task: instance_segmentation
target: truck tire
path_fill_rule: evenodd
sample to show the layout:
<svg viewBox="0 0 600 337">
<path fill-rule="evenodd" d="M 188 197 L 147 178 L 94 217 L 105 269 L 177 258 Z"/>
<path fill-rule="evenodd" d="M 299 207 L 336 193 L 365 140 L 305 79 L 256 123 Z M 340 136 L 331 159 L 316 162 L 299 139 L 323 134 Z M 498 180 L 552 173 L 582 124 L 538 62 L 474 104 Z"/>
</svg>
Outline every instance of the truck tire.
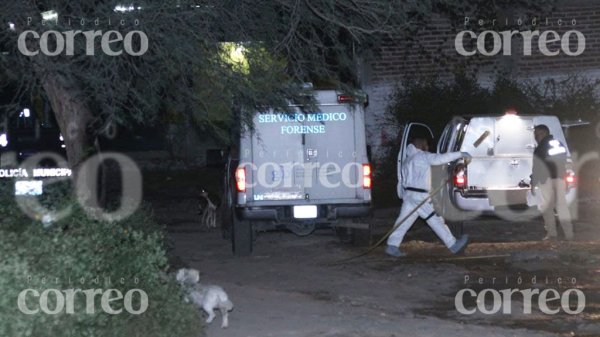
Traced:
<svg viewBox="0 0 600 337">
<path fill-rule="evenodd" d="M 436 207 L 436 212 L 445 219 L 446 222 L 450 223 L 454 222 L 458 222 L 462 220 L 462 216 L 461 211 L 457 209 L 452 202 L 451 199 L 452 198 L 447 186 L 445 186 L 441 191 L 438 196 L 437 203 L 433 203 L 440 206 Z"/>
<path fill-rule="evenodd" d="M 217 220 L 220 225 L 221 233 L 223 239 L 227 240 L 231 240 L 232 236 L 232 217 L 231 210 L 228 208 L 230 207 L 222 206 L 218 216 Z"/>
<path fill-rule="evenodd" d="M 217 219 L 220 226 L 221 232 L 223 239 L 228 240 L 232 240 L 233 214 L 233 199 L 232 194 L 230 188 L 227 188 L 223 195 L 221 199 L 221 203 L 218 209 L 219 216 Z"/>
<path fill-rule="evenodd" d="M 457 239 L 461 237 L 464 233 L 464 224 L 465 212 L 460 210 L 456 208 L 450 199 L 451 197 L 447 187 L 444 187 L 441 192 L 439 199 L 438 198 L 439 202 L 442 206 L 441 215 L 444 219 L 451 232 Z"/>
<path fill-rule="evenodd" d="M 235 256 L 247 256 L 252 253 L 253 243 L 253 230 L 251 222 L 242 220 L 238 218 L 234 211 L 232 211 L 232 233 L 231 237 L 232 243 L 232 249 Z"/>
<path fill-rule="evenodd" d="M 221 203 L 218 209 L 221 216 L 220 223 L 221 232 L 223 239 L 228 240 L 233 240 L 233 231 L 235 212 L 235 201 L 237 197 L 237 192 L 235 188 L 236 183 L 234 178 L 230 174 L 226 172 L 226 176 L 223 184 L 223 194 L 221 197 Z"/>
</svg>

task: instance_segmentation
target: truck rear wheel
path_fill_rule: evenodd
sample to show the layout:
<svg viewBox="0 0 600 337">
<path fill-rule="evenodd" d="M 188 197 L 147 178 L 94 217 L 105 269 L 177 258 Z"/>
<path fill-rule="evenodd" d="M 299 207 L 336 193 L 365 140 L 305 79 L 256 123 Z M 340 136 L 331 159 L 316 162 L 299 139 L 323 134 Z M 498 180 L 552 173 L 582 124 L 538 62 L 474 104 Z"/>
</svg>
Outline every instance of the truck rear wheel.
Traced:
<svg viewBox="0 0 600 337">
<path fill-rule="evenodd" d="M 464 233 L 464 228 L 465 212 L 458 209 L 456 207 L 451 200 L 451 195 L 446 186 L 442 190 L 438 200 L 442 207 L 441 211 L 441 215 L 444 219 L 451 232 L 457 239 L 461 237 Z"/>
<path fill-rule="evenodd" d="M 232 221 L 233 213 L 230 205 L 225 202 L 222 202 L 219 208 L 219 215 L 217 220 L 220 225 L 221 232 L 223 239 L 227 240 L 231 240 L 232 236 Z"/>
<path fill-rule="evenodd" d="M 253 243 L 253 230 L 251 222 L 242 220 L 238 218 L 234 211 L 232 211 L 232 237 L 231 235 L 232 243 L 232 249 L 235 256 L 247 256 L 252 253 Z"/>
</svg>

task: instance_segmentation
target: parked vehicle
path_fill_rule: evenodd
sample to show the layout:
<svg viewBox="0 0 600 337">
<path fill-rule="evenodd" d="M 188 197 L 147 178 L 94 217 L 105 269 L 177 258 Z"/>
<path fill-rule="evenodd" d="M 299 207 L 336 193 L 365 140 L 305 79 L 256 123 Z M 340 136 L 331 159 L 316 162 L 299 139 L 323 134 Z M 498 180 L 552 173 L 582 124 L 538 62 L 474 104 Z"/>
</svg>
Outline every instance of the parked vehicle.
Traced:
<svg viewBox="0 0 600 337">
<path fill-rule="evenodd" d="M 433 170 L 432 184 L 434 188 L 446 181 L 442 191 L 434 197 L 434 204 L 438 212 L 452 225 L 462 227 L 462 220 L 481 214 L 495 214 L 508 208 L 515 209 L 525 209 L 529 206 L 534 206 L 530 185 L 532 170 L 533 154 L 536 144 L 533 134 L 533 126 L 543 124 L 548 126 L 552 135 L 567 147 L 567 174 L 565 178 L 567 185 L 566 197 L 569 203 L 574 202 L 577 192 L 575 174 L 571 157 L 563 131 L 561 123 L 556 116 L 536 115 L 519 115 L 512 110 L 501 116 L 486 115 L 454 117 L 444 128 L 437 145 L 437 153 L 444 153 L 454 151 L 469 152 L 473 157 L 469 164 L 461 159 Z M 401 149 L 406 147 L 411 137 L 416 134 L 427 134 L 433 138 L 433 133 L 427 125 L 416 123 L 406 125 Z M 401 155 L 401 161 L 406 158 Z"/>
<path fill-rule="evenodd" d="M 71 177 L 71 171 L 67 166 L 65 158 L 65 144 L 52 112 L 49 108 L 35 110 L 25 107 L 18 112 L 0 117 L 0 179 L 5 180 L 9 179 L 14 180 L 14 195 L 43 195 L 45 182 L 50 179 Z M 33 159 L 33 165 L 24 166 L 25 162 L 40 153 L 52 154 L 51 158 L 48 154 L 39 160 Z"/>
<path fill-rule="evenodd" d="M 271 110 L 254 114 L 253 126 L 243 126 L 237 150 L 231 154 L 228 160 L 224 184 L 225 192 L 222 217 L 227 236 L 231 235 L 234 254 L 246 255 L 251 253 L 255 232 L 281 228 L 285 228 L 299 235 L 309 235 L 315 228 L 325 226 L 341 226 L 342 220 L 363 217 L 371 213 L 371 168 L 367 154 L 365 131 L 364 107 L 366 100 L 357 95 L 349 95 L 331 90 L 317 90 L 313 92 L 317 103 L 315 108 L 294 104 L 290 105 L 291 113 Z"/>
</svg>

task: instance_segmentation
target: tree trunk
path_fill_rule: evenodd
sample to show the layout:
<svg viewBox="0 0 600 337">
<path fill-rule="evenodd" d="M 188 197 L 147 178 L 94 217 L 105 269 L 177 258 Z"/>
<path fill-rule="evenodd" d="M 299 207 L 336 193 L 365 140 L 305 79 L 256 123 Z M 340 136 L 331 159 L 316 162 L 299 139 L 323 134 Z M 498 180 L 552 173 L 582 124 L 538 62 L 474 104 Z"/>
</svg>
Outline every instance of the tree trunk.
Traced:
<svg viewBox="0 0 600 337">
<path fill-rule="evenodd" d="M 72 173 L 72 186 L 76 189 L 77 197 L 84 207 L 90 205 L 94 208 L 96 197 L 91 194 L 94 189 L 84 188 L 77 188 L 79 177 L 86 173 L 80 172 L 83 163 L 94 151 L 93 145 L 88 134 L 88 128 L 93 118 L 92 113 L 87 104 L 80 88 L 75 84 L 69 83 L 66 78 L 56 73 L 52 73 L 44 77 L 42 81 L 42 85 L 48 97 L 66 146 L 67 161 Z M 87 177 L 88 180 L 95 178 Z M 88 184 L 93 182 L 87 181 Z"/>
<path fill-rule="evenodd" d="M 75 177 L 77 174 L 77 170 L 93 149 L 87 130 L 93 116 L 91 111 L 85 102 L 80 89 L 75 85 L 68 83 L 66 79 L 57 74 L 50 74 L 42 80 L 42 85 L 48 97 L 66 146 L 67 161 Z"/>
</svg>

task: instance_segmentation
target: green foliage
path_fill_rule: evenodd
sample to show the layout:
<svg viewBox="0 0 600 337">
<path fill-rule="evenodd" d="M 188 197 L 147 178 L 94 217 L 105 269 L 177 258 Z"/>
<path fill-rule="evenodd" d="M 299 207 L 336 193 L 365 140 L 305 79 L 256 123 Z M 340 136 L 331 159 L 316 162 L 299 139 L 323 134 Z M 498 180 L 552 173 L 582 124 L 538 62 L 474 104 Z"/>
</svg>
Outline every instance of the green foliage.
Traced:
<svg viewBox="0 0 600 337">
<path fill-rule="evenodd" d="M 397 125 L 401 125 L 408 121 L 417 121 L 430 125 L 435 134 L 439 134 L 447 121 L 455 115 L 465 115 L 483 113 L 490 113 L 489 107 L 492 94 L 480 86 L 475 78 L 462 73 L 456 75 L 453 81 L 446 82 L 436 77 L 428 78 L 408 78 L 403 81 L 393 94 L 391 103 L 388 107 L 388 120 Z M 497 92 L 503 92 L 504 88 L 498 88 Z"/>
<path fill-rule="evenodd" d="M 45 229 L 40 222 L 25 217 L 16 206 L 9 187 L 3 184 L 0 188 L 0 220 L 0 286 L 3 295 L 0 299 L 0 336 L 70 336 L 83 337 L 124 336 L 151 336 L 162 337 L 201 336 L 203 329 L 198 309 L 182 302 L 179 286 L 165 274 L 168 267 L 163 234 L 144 209 L 121 223 L 112 223 L 90 220 L 76 204 L 72 203 L 73 214 Z M 23 314 L 17 307 L 17 298 L 20 292 L 27 288 L 36 289 L 41 293 L 44 289 L 117 289 L 124 294 L 131 289 L 141 289 L 147 293 L 149 306 L 146 312 L 139 315 L 133 315 L 124 310 L 121 314 L 111 315 L 102 311 L 99 294 L 95 299 L 95 314 L 86 313 L 85 295 L 75 295 L 75 314 L 60 313 L 52 316 L 42 312 L 32 315 Z M 29 309 L 39 308 L 39 303 L 35 297 L 30 296 L 27 301 Z M 123 300 L 111 302 L 111 307 L 116 310 L 123 309 Z M 49 308 L 55 308 L 54 298 L 51 294 Z M 133 305 L 136 309 L 139 303 L 134 295 Z"/>
<path fill-rule="evenodd" d="M 525 91 L 529 101 L 536 111 L 542 111 L 546 114 L 558 116 L 562 121 L 574 121 L 580 119 L 584 121 L 590 122 L 590 126 L 570 128 L 565 130 L 565 134 L 569 141 L 570 147 L 582 153 L 589 151 L 598 151 L 598 143 L 589 139 L 598 139 L 597 127 L 600 123 L 600 80 L 591 80 L 583 76 L 575 75 L 563 78 L 534 81 L 526 83 Z"/>
<path fill-rule="evenodd" d="M 102 131 L 113 122 L 121 124 L 158 123 L 171 118 L 172 111 L 192 116 L 201 129 L 222 138 L 226 135 L 227 125 L 220 122 L 231 118 L 231 111 L 253 111 L 256 106 L 278 105 L 299 91 L 298 82 L 328 80 L 357 86 L 359 81 L 357 74 L 359 60 L 366 59 L 386 41 L 407 39 L 430 22 L 432 16 L 437 14 L 455 19 L 466 14 L 491 17 L 506 8 L 527 8 L 538 13 L 540 8 L 548 8 L 555 0 L 484 1 L 446 0 L 407 1 L 333 0 L 318 1 L 254 0 L 199 1 L 195 0 L 135 1 L 136 10 L 123 13 L 114 12 L 118 1 L 5 1 L 0 4 L 0 22 L 13 22 L 15 30 L 0 29 L 0 88 L 8 84 L 15 89 L 14 100 L 6 105 L 12 108 L 31 93 L 46 93 L 58 115 L 68 116 L 64 110 L 70 100 L 80 101 L 91 110 L 89 123 L 94 125 L 93 130 Z M 76 23 L 81 31 L 118 29 L 123 35 L 135 29 L 148 35 L 149 51 L 138 58 L 127 55 L 106 56 L 95 39 L 94 56 L 84 56 L 88 42 L 80 36 L 74 40 L 74 57 L 63 54 L 50 57 L 44 55 L 24 56 L 17 49 L 18 35 L 26 29 L 42 33 L 50 29 L 62 32 L 74 29 Z M 246 47 L 244 71 L 222 58 L 222 42 L 241 43 Z M 57 23 L 43 24 L 39 13 L 55 9 L 59 18 Z M 115 25 L 122 18 L 123 24 Z"/>
<path fill-rule="evenodd" d="M 591 80 L 583 76 L 575 75 L 559 79 L 551 79 L 525 82 L 525 93 L 530 103 L 536 111 L 542 111 L 546 114 L 556 115 L 563 119 L 575 119 L 580 118 L 590 121 L 597 121 L 600 108 L 600 97 L 598 89 L 600 88 L 600 80 Z"/>
<path fill-rule="evenodd" d="M 542 114 L 555 115 L 563 119 L 582 119 L 592 121 L 596 119 L 600 100 L 598 93 L 600 81 L 594 81 L 579 75 L 572 75 L 562 79 L 554 79 L 518 81 L 505 74 L 498 75 L 490 87 L 482 86 L 475 77 L 459 73 L 450 82 L 437 78 L 405 79 L 398 87 L 392 96 L 388 111 L 388 121 L 400 126 L 409 121 L 419 121 L 431 126 L 435 134 L 439 135 L 443 127 L 451 117 L 457 115 L 502 114 L 509 108 L 514 108 L 521 114 Z"/>
<path fill-rule="evenodd" d="M 93 131 L 103 131 L 112 121 L 124 125 L 161 122 L 166 111 L 190 115 L 203 131 L 213 132 L 221 139 L 229 128 L 219 121 L 230 120 L 231 111 L 253 111 L 258 106 L 278 106 L 300 89 L 298 84 L 315 76 L 329 77 L 339 81 L 342 76 L 353 81 L 356 66 L 355 52 L 366 49 L 384 38 L 401 34 L 413 16 L 406 14 L 407 2 L 398 0 L 373 2 L 369 0 L 296 2 L 284 0 L 186 1 L 177 0 L 136 2 L 136 10 L 123 13 L 114 12 L 118 1 L 78 1 L 24 2 L 3 2 L 0 6 L 0 21 L 14 23 L 15 30 L 0 29 L 0 88 L 8 84 L 17 91 L 13 103 L 17 103 L 30 93 L 44 92 L 51 102 L 56 113 L 62 116 L 68 116 L 63 103 L 72 100 L 80 101 L 89 111 Z M 75 21 L 81 31 L 116 29 L 124 35 L 133 30 L 143 31 L 148 37 L 149 50 L 139 58 L 128 55 L 108 56 L 103 53 L 98 38 L 94 46 L 94 56 L 86 56 L 87 41 L 80 35 L 74 42 L 74 57 L 63 54 L 50 57 L 43 55 L 23 56 L 17 48 L 17 38 L 23 30 L 32 30 L 41 33 L 50 29 L 61 32 L 73 29 Z M 245 45 L 243 70 L 222 57 L 224 41 Z M 42 24 L 40 12 L 55 10 L 59 18 L 56 23 Z M 78 25 L 82 19 L 88 24 Z M 89 132 L 84 125 L 77 125 Z"/>
</svg>

